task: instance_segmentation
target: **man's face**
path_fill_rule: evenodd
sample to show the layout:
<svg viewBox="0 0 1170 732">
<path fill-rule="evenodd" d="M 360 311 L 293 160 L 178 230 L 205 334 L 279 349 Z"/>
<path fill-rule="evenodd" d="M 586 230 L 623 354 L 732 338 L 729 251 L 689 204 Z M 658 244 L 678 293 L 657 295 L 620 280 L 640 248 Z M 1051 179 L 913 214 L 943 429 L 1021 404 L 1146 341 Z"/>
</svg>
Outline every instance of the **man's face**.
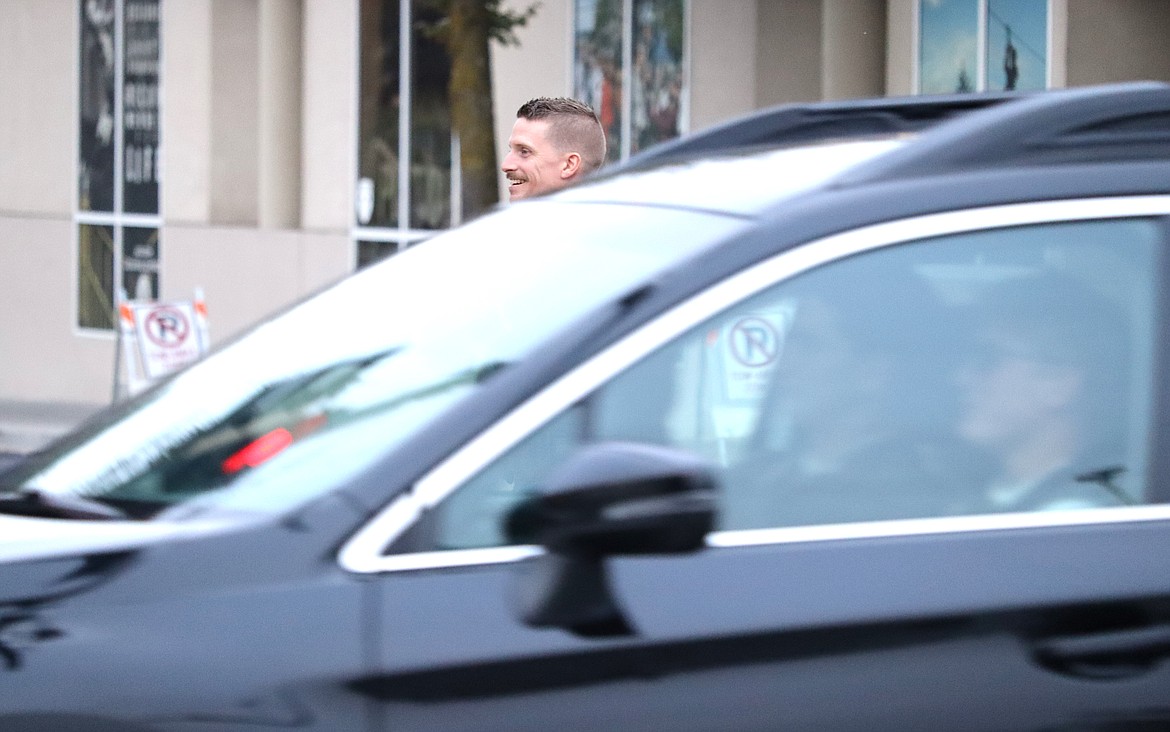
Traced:
<svg viewBox="0 0 1170 732">
<path fill-rule="evenodd" d="M 509 196 L 512 201 L 528 198 L 564 187 L 569 183 L 569 177 L 564 176 L 566 155 L 557 150 L 549 139 L 549 122 L 545 120 L 533 120 L 517 118 L 508 144 L 509 148 L 501 167 L 509 182 Z"/>
<path fill-rule="evenodd" d="M 959 370 L 960 404 L 959 434 L 972 442 L 986 447 L 1003 448 L 1021 441 L 1065 415 L 1081 389 L 1082 376 L 1075 368 L 1051 364 L 1032 352 L 1031 345 L 1021 337 L 992 331 L 982 339 L 987 355 L 984 359 L 969 364 Z"/>
</svg>

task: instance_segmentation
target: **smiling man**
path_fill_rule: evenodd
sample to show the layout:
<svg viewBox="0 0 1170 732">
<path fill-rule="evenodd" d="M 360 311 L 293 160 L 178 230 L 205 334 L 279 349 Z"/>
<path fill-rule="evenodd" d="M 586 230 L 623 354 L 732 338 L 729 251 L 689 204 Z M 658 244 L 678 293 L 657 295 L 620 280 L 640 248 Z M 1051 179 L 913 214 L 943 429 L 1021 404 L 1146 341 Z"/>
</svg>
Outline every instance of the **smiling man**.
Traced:
<svg viewBox="0 0 1170 732">
<path fill-rule="evenodd" d="M 583 175 L 600 167 L 606 156 L 605 135 L 597 116 L 589 106 L 575 100 L 564 98 L 536 98 L 520 106 L 508 145 L 508 150 L 501 167 L 509 182 L 509 197 L 514 201 L 532 197 L 562 188 L 580 179 Z"/>
</svg>

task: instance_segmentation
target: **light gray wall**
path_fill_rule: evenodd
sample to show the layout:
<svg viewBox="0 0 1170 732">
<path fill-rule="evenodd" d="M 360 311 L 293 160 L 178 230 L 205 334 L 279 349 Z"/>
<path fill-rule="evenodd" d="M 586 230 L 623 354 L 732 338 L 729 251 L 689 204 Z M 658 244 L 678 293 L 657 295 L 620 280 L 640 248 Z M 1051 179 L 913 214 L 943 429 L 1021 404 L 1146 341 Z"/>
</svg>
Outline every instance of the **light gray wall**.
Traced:
<svg viewBox="0 0 1170 732">
<path fill-rule="evenodd" d="M 301 0 L 260 0 L 259 17 L 258 179 L 258 223 L 263 228 L 298 228 L 300 221 L 301 181 L 302 49 L 303 24 Z"/>
<path fill-rule="evenodd" d="M 756 107 L 766 107 L 786 103 L 820 100 L 822 92 L 822 0 L 759 0 L 756 33 Z"/>
<path fill-rule="evenodd" d="M 76 265 L 74 225 L 69 217 L 0 216 L 0 257 L 3 284 L 0 288 L 0 399 L 61 400 L 98 404 L 108 401 L 112 393 L 113 339 L 105 337 L 78 337 L 74 329 L 76 302 Z"/>
<path fill-rule="evenodd" d="M 60 398 L 96 403 L 108 398 L 113 353 L 107 340 L 78 338 L 73 329 L 76 304 L 76 237 L 72 214 L 76 195 L 78 18 L 75 0 L 5 0 L 0 33 L 0 97 L 9 101 L 0 107 L 0 304 L 0 398 Z"/>
<path fill-rule="evenodd" d="M 356 184 L 357 126 L 357 88 L 358 4 L 356 0 L 303 0 L 302 123 L 301 153 L 302 157 L 301 227 L 314 232 L 347 232 L 354 221 L 354 189 Z"/>
<path fill-rule="evenodd" d="M 1170 3 L 1165 0 L 1068 0 L 1067 58 L 1067 85 L 1080 86 L 1128 80 L 1170 80 L 1170 53 L 1167 48 L 1170 37 Z"/>
<path fill-rule="evenodd" d="M 697 131 L 757 108 L 756 89 L 758 74 L 756 59 L 756 28 L 758 20 L 758 3 L 750 0 L 727 2 L 720 0 L 691 0 L 690 131 Z"/>
<path fill-rule="evenodd" d="M 5 100 L 0 109 L 0 212 L 19 212 L 23 215 L 46 215 L 57 217 L 71 214 L 75 193 L 75 162 L 77 131 L 77 83 L 78 23 L 75 0 L 3 0 L 3 17 L 0 21 L 0 99 Z"/>
<path fill-rule="evenodd" d="M 162 68 L 161 73 L 160 115 L 161 119 L 160 142 L 162 160 L 161 211 L 165 221 L 178 223 L 205 223 L 211 221 L 212 79 L 212 43 L 213 33 L 212 0 L 183 0 L 183 2 L 162 2 L 161 35 Z"/>
<path fill-rule="evenodd" d="M 821 95 L 823 99 L 830 100 L 880 96 L 884 94 L 886 57 L 886 0 L 824 0 L 821 36 L 823 67 Z"/>
<path fill-rule="evenodd" d="M 212 0 L 211 83 L 213 92 L 211 96 L 210 181 L 211 223 L 232 225 L 258 224 L 258 174 L 259 116 L 258 112 L 259 14 L 257 0 Z M 171 94 L 182 93 L 182 89 L 174 89 Z"/>
<path fill-rule="evenodd" d="M 915 36 L 915 6 L 918 0 L 888 0 L 886 31 L 887 41 L 885 71 L 885 94 L 892 96 L 905 96 L 915 92 L 914 68 L 916 63 L 917 44 Z"/>
</svg>

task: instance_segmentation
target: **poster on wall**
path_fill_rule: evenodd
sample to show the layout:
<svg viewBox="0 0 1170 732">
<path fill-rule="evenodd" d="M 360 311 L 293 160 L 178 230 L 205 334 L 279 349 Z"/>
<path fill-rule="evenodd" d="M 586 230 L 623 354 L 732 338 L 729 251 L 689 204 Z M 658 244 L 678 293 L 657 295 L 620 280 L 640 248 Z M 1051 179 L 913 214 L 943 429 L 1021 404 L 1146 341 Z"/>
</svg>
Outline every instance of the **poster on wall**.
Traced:
<svg viewBox="0 0 1170 732">
<path fill-rule="evenodd" d="M 159 244 L 158 230 L 153 228 L 127 227 L 123 229 L 122 252 L 122 287 L 130 299 L 136 301 L 146 301 L 157 300 L 159 292 Z"/>
<path fill-rule="evenodd" d="M 635 0 L 633 11 L 633 66 L 631 76 L 631 153 L 679 135 L 683 84 L 683 0 Z"/>
<path fill-rule="evenodd" d="M 622 92 L 623 0 L 577 0 L 576 5 L 574 37 L 574 97 L 589 104 L 598 115 L 606 135 L 607 143 L 607 160 L 620 160 L 622 147 Z"/>
<path fill-rule="evenodd" d="M 685 26 L 685 0 L 575 0 L 573 95 L 592 107 L 598 115 L 606 134 L 609 161 L 614 161 L 652 145 L 675 137 L 684 132 L 685 74 L 684 46 Z"/>
<path fill-rule="evenodd" d="M 158 213 L 159 78 L 160 41 L 159 36 L 159 0 L 128 0 L 124 7 L 124 46 L 122 102 L 123 154 L 123 184 L 124 208 L 126 212 L 151 214 Z"/>
<path fill-rule="evenodd" d="M 81 4 L 80 21 L 79 94 L 78 209 L 82 211 L 112 211 L 114 203 L 114 162 L 115 36 L 114 31 L 115 9 L 113 0 L 87 0 Z"/>
</svg>

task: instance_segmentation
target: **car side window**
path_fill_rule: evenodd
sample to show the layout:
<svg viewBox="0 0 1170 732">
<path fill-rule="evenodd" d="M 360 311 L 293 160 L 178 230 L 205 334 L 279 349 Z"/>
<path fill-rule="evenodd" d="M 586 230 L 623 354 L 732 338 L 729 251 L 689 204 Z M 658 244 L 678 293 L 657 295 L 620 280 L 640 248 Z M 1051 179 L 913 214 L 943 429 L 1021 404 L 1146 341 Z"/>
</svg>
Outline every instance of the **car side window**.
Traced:
<svg viewBox="0 0 1170 732">
<path fill-rule="evenodd" d="M 564 457 L 585 443 L 625 439 L 679 447 L 707 457 L 719 470 L 722 495 L 720 528 L 728 530 L 925 517 L 1098 508 L 1148 502 L 1145 474 L 1151 403 L 1155 323 L 1158 225 L 1149 220 L 1109 220 L 1036 225 L 958 234 L 875 249 L 824 265 L 777 284 L 709 320 L 638 362 L 521 443 L 438 505 L 438 549 L 494 546 L 506 543 L 500 527 L 503 514 Z"/>
</svg>

